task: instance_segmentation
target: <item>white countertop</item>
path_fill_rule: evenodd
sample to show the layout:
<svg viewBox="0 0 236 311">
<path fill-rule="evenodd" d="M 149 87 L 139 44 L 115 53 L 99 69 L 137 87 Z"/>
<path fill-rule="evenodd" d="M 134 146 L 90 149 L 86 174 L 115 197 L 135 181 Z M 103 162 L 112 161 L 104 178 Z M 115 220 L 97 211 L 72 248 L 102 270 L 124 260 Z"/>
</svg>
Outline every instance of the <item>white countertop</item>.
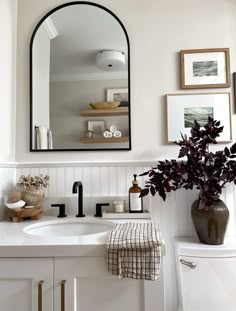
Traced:
<svg viewBox="0 0 236 311">
<path fill-rule="evenodd" d="M 38 224 L 43 221 L 56 220 L 56 217 L 48 216 L 44 216 L 39 220 L 35 221 L 29 220 L 17 223 L 13 223 L 9 221 L 4 221 L 0 222 L 0 257 L 43 257 L 74 256 L 105 256 L 106 252 L 106 245 L 108 236 L 107 232 L 103 233 L 80 236 L 52 237 L 37 236 L 26 233 L 22 230 L 27 226 L 37 223 Z M 127 220 L 108 220 L 116 223 L 127 222 Z M 85 220 L 93 220 L 96 218 L 87 216 Z M 148 221 L 139 219 L 133 221 L 139 222 L 146 222 Z M 165 246 L 163 241 L 162 253 L 165 253 Z M 65 219 L 75 219 L 75 217 L 68 217 Z"/>
</svg>

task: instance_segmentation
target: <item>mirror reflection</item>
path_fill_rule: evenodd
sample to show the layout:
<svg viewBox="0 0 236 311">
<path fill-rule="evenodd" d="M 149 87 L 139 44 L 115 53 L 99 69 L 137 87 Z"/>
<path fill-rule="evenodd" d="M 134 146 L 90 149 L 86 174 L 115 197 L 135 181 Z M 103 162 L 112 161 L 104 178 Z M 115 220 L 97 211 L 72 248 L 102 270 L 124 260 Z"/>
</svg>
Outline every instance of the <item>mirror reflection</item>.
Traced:
<svg viewBox="0 0 236 311">
<path fill-rule="evenodd" d="M 99 5 L 82 3 L 78 2 L 61 6 L 48 13 L 37 26 L 32 36 L 31 43 L 31 136 L 30 151 L 101 150 L 130 150 L 130 97 L 129 74 L 129 46 L 127 34 L 122 24 L 114 14 Z"/>
</svg>

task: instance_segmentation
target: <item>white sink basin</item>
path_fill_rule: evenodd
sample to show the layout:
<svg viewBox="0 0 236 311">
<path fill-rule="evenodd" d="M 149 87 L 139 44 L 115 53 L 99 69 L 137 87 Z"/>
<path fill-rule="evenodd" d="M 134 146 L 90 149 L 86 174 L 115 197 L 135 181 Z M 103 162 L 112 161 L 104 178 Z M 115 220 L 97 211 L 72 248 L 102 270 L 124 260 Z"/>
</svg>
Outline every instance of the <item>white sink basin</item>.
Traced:
<svg viewBox="0 0 236 311">
<path fill-rule="evenodd" d="M 76 219 L 64 219 L 48 221 L 41 222 L 26 226 L 22 229 L 25 233 L 37 236 L 55 237 L 76 236 L 80 236 L 96 234 L 110 232 L 115 225 L 115 224 L 108 221 L 92 219 L 80 219 L 74 218 Z"/>
</svg>

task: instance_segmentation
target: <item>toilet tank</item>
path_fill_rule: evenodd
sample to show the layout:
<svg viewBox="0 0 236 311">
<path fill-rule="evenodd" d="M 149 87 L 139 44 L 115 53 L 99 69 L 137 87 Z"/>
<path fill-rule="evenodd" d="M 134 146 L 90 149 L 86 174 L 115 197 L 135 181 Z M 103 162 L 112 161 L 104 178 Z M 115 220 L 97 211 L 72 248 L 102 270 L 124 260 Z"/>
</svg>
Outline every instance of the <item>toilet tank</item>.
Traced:
<svg viewBox="0 0 236 311">
<path fill-rule="evenodd" d="M 236 243 L 227 244 L 218 246 L 206 245 L 190 239 L 186 239 L 176 238 L 174 242 L 175 248 L 177 274 L 179 298 L 179 307 L 178 311 L 236 311 Z"/>
</svg>

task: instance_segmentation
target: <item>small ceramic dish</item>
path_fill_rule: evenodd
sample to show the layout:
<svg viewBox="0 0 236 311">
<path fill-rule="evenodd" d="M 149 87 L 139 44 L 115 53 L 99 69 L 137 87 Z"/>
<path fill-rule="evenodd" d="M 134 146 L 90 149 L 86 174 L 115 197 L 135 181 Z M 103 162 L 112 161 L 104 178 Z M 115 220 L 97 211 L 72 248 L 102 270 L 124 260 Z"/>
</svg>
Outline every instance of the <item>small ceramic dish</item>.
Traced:
<svg viewBox="0 0 236 311">
<path fill-rule="evenodd" d="M 6 206 L 10 209 L 14 209 L 23 207 L 26 203 L 25 201 L 21 200 L 17 201 L 19 202 L 11 203 L 5 203 Z"/>
</svg>

